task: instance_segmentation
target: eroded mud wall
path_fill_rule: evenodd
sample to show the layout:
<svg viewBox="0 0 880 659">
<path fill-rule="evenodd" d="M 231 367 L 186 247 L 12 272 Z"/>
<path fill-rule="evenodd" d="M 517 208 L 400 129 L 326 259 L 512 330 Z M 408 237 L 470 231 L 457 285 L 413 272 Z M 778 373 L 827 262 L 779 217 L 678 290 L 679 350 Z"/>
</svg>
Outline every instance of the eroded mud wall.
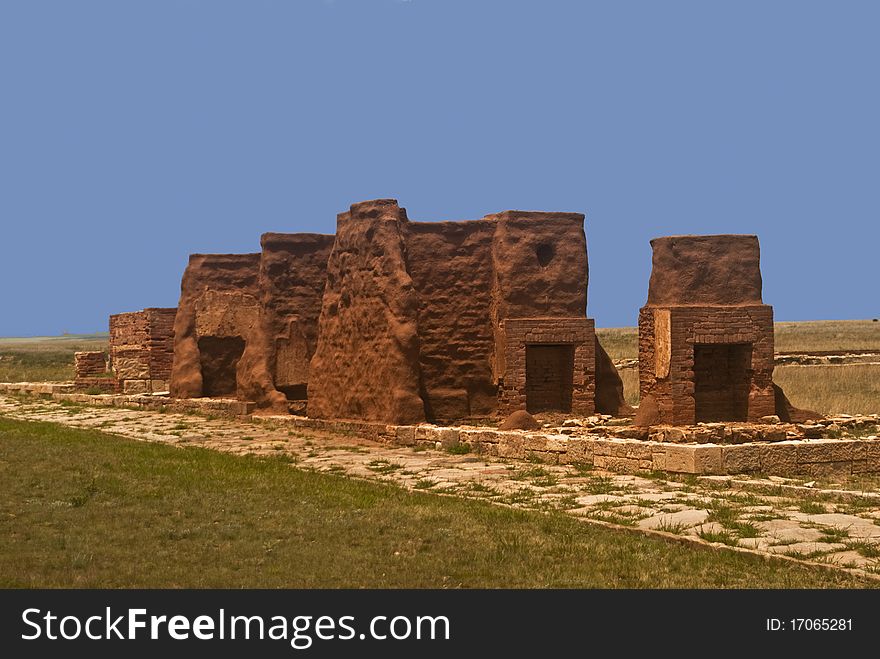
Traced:
<svg viewBox="0 0 880 659">
<path fill-rule="evenodd" d="M 418 319 L 419 302 L 407 265 L 405 230 L 406 214 L 394 200 L 375 200 L 352 205 L 350 212 L 338 215 L 336 238 L 328 263 L 316 351 L 311 361 L 308 388 L 308 412 L 310 416 L 330 418 L 353 418 L 401 423 L 419 422 L 426 418 L 420 391 Z"/>
</svg>

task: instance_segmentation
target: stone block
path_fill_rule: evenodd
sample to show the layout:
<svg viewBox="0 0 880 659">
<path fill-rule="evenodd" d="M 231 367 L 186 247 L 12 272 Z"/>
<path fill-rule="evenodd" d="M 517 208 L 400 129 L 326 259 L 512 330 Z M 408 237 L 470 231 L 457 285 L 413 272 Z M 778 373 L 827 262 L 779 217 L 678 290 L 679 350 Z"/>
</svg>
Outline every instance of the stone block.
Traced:
<svg viewBox="0 0 880 659">
<path fill-rule="evenodd" d="M 797 447 L 796 443 L 785 441 L 763 446 L 761 453 L 761 471 L 766 474 L 771 475 L 792 475 L 798 473 L 798 462 Z"/>
<path fill-rule="evenodd" d="M 823 462 L 801 465 L 801 471 L 813 477 L 820 478 L 845 478 L 851 475 L 852 471 L 852 461 L 841 461 L 837 462 Z"/>
<path fill-rule="evenodd" d="M 123 393 L 127 395 L 144 393 L 148 393 L 150 391 L 149 386 L 149 380 L 135 379 L 137 380 L 125 380 L 123 383 Z"/>
<path fill-rule="evenodd" d="M 719 474 L 723 472 L 722 453 L 722 447 L 715 445 L 675 445 L 666 447 L 665 469 L 672 472 L 698 474 Z"/>
<path fill-rule="evenodd" d="M 803 442 L 797 446 L 797 454 L 799 464 L 828 462 L 851 461 L 853 456 L 853 445 L 851 441 L 828 440 L 818 440 L 820 441 Z"/>
<path fill-rule="evenodd" d="M 415 444 L 416 439 L 415 434 L 416 430 L 416 426 L 398 426 L 395 433 L 395 443 L 405 446 L 409 446 Z"/>
<path fill-rule="evenodd" d="M 440 428 L 437 434 L 437 439 L 443 448 L 449 448 L 458 445 L 460 441 L 460 431 L 454 428 Z"/>
<path fill-rule="evenodd" d="M 626 458 L 639 460 L 651 460 L 653 448 L 652 445 L 641 442 L 627 442 L 624 446 Z"/>
<path fill-rule="evenodd" d="M 722 470 L 721 447 L 707 444 L 666 446 L 666 471 L 688 474 L 720 474 Z"/>
<path fill-rule="evenodd" d="M 880 472 L 880 440 L 865 440 L 865 450 L 866 470 L 869 472 Z"/>
<path fill-rule="evenodd" d="M 754 472 L 762 471 L 762 447 L 751 444 L 743 444 L 734 446 L 726 446 L 722 448 L 723 473 L 732 474 Z"/>
<path fill-rule="evenodd" d="M 475 440 L 481 443 L 486 444 L 497 444 L 501 436 L 501 432 L 495 431 L 480 431 Z"/>
<path fill-rule="evenodd" d="M 593 464 L 593 448 L 591 440 L 581 439 L 571 439 L 567 442 L 566 451 L 560 455 L 559 461 L 563 464 Z"/>
<path fill-rule="evenodd" d="M 656 451 L 652 453 L 652 466 L 653 470 L 658 471 L 666 471 L 666 457 L 665 450 L 660 452 Z"/>
<path fill-rule="evenodd" d="M 523 435 L 511 433 L 506 433 L 506 437 L 498 443 L 498 456 L 503 458 L 522 459 L 525 457 L 525 450 L 523 444 Z"/>
<path fill-rule="evenodd" d="M 761 434 L 763 441 L 771 442 L 784 441 L 787 437 L 787 430 L 783 427 L 766 427 Z"/>
<path fill-rule="evenodd" d="M 639 470 L 639 461 L 622 457 L 608 456 L 605 461 L 605 469 L 618 473 L 629 474 L 636 474 Z"/>
</svg>

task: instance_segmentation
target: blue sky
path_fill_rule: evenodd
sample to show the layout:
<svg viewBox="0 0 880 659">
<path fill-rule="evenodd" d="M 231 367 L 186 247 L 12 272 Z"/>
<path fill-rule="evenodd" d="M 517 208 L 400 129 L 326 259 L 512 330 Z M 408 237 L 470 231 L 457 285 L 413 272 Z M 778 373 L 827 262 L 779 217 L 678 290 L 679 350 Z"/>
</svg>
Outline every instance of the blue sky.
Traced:
<svg viewBox="0 0 880 659">
<path fill-rule="evenodd" d="M 761 239 L 765 302 L 775 306 L 777 320 L 867 318 L 880 316 L 877 269 L 880 234 L 880 87 L 878 82 L 880 2 L 740 1 L 505 2 L 438 0 L 209 0 L 91 1 L 3 0 L 0 7 L 0 336 L 105 330 L 109 313 L 176 304 L 188 253 L 257 251 L 261 232 L 334 231 L 335 215 L 357 200 L 396 197 L 414 220 L 466 219 L 509 208 L 585 212 L 591 272 L 588 312 L 600 326 L 633 325 L 648 288 L 651 237 L 685 233 L 757 233 Z"/>
</svg>

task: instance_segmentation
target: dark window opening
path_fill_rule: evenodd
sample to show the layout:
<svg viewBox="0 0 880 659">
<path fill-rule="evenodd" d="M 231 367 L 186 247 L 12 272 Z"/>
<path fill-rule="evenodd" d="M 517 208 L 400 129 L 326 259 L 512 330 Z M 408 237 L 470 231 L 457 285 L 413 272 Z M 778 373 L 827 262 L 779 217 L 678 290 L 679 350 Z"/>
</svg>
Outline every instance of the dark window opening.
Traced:
<svg viewBox="0 0 880 659">
<path fill-rule="evenodd" d="M 546 267 L 552 260 L 555 254 L 555 251 L 552 245 L 548 244 L 542 244 L 537 247 L 536 254 L 541 267 Z"/>
<path fill-rule="evenodd" d="M 293 385 L 286 385 L 276 386 L 276 388 L 284 394 L 288 400 L 307 400 L 307 384 L 297 384 Z"/>
<path fill-rule="evenodd" d="M 570 412 L 572 403 L 574 352 L 574 345 L 526 345 L 526 405 L 528 413 L 536 413 L 546 411 Z"/>
<path fill-rule="evenodd" d="M 209 336 L 198 339 L 202 380 L 202 395 L 208 397 L 234 395 L 237 388 L 236 372 L 238 363 L 244 351 L 245 343 L 241 337 L 215 337 Z"/>
<path fill-rule="evenodd" d="M 752 344 L 694 344 L 694 384 L 695 416 L 697 422 L 728 421 L 746 421 L 748 417 L 748 399 L 751 375 Z"/>
</svg>

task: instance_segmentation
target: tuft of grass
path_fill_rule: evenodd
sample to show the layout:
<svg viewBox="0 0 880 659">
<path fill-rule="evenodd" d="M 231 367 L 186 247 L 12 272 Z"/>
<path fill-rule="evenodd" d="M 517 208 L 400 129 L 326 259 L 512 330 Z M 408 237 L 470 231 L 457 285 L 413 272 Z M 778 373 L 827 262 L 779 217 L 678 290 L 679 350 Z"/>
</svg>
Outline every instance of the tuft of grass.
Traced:
<svg viewBox="0 0 880 659">
<path fill-rule="evenodd" d="M 850 550 L 854 550 L 862 556 L 871 559 L 880 558 L 880 548 L 875 544 L 862 541 L 860 542 L 852 542 L 847 544 L 846 548 Z"/>
<path fill-rule="evenodd" d="M 806 499 L 799 502 L 798 507 L 799 511 L 806 514 L 822 514 L 826 512 L 825 506 L 811 499 Z"/>
<path fill-rule="evenodd" d="M 818 540 L 818 542 L 827 543 L 839 543 L 844 542 L 851 536 L 847 529 L 839 527 L 824 527 L 819 529 L 819 530 L 822 535 Z"/>
<path fill-rule="evenodd" d="M 737 538 L 732 534 L 726 531 L 721 531 L 719 532 L 700 529 L 698 533 L 699 537 L 708 542 L 715 543 L 719 543 L 731 546 L 736 546 L 738 542 Z"/>
<path fill-rule="evenodd" d="M 459 455 L 466 454 L 471 452 L 471 445 L 466 442 L 460 442 L 451 445 L 446 449 L 449 454 Z"/>
<path fill-rule="evenodd" d="M 396 463 L 394 463 L 384 459 L 377 459 L 371 461 L 366 464 L 367 468 L 376 473 L 383 474 L 389 474 L 403 469 L 403 465 Z"/>
<path fill-rule="evenodd" d="M 664 518 L 660 522 L 657 528 L 657 530 L 682 536 L 689 527 L 687 525 L 680 522 L 674 522 Z"/>
<path fill-rule="evenodd" d="M 591 494 L 609 494 L 620 490 L 611 477 L 601 476 L 597 477 L 593 478 L 586 484 L 585 489 Z"/>
</svg>

